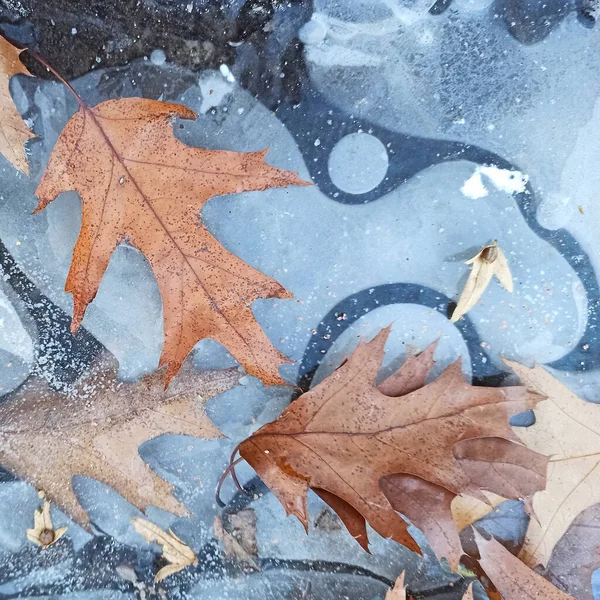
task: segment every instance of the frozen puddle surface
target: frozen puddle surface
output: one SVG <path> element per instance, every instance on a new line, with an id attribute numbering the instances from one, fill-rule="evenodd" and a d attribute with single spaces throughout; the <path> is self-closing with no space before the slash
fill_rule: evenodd
<path id="1" fill-rule="evenodd" d="M 546 13 L 511 12 L 512 31 L 488 0 L 454 0 L 445 11 L 440 1 L 314 1 L 276 8 L 260 40 L 231 38 L 231 61 L 194 74 L 176 65 L 162 48 L 120 70 L 96 69 L 72 83 L 89 105 L 111 98 L 140 95 L 183 103 L 198 114 L 197 120 L 174 123 L 175 135 L 189 146 L 245 151 L 269 148 L 267 162 L 313 181 L 315 185 L 216 197 L 203 208 L 202 221 L 226 248 L 291 291 L 293 300 L 256 300 L 252 311 L 275 346 L 295 362 L 280 371 L 288 383 L 306 388 L 328 375 L 363 338 L 393 322 L 384 365 L 438 340 L 437 372 L 462 355 L 464 376 L 499 382 L 507 372 L 501 357 L 544 364 L 584 399 L 600 403 L 599 281 L 600 256 L 597 164 L 600 160 L 600 27 L 584 27 L 576 12 Z M 34 216 L 36 187 L 58 135 L 77 106 L 62 86 L 36 78 L 19 77 L 10 84 L 13 97 L 39 137 L 30 146 L 31 180 L 24 177 L 0 156 L 0 258 L 4 276 L 0 288 L 0 395 L 11 393 L 32 373 L 42 373 L 58 387 L 86 366 L 102 345 L 118 359 L 120 377 L 129 381 L 156 370 L 163 342 L 162 303 L 148 262 L 136 249 L 124 244 L 116 251 L 83 324 L 89 337 L 71 342 L 67 330 L 72 301 L 63 290 L 81 220 L 80 200 L 74 192 L 64 193 L 43 212 Z M 260 498 L 245 501 L 256 513 L 260 571 L 244 577 L 223 560 L 214 534 L 215 488 L 235 444 L 280 413 L 292 397 L 292 388 L 266 388 L 246 375 L 234 389 L 207 402 L 207 414 L 229 439 L 205 440 L 182 436 L 162 436 L 144 444 L 139 452 L 149 467 L 169 482 L 192 516 L 185 520 L 150 507 L 148 518 L 190 540 L 201 564 L 163 582 L 168 597 L 237 598 L 384 598 L 388 583 L 404 569 L 413 591 L 439 590 L 438 599 L 456 597 L 446 586 L 457 578 L 440 567 L 427 548 L 422 558 L 372 532 L 372 555 L 365 554 L 335 519 L 324 527 L 323 504 L 314 494 L 309 497 L 310 535 L 260 486 Z M 25 597 L 130 598 L 134 595 L 116 567 L 134 565 L 138 598 L 161 595 L 151 583 L 155 553 L 133 530 L 129 520 L 140 512 L 111 490 L 91 480 L 77 480 L 75 490 L 92 519 L 93 537 L 57 511 L 55 524 L 69 526 L 69 536 L 36 559 L 25 536 L 37 499 L 34 488 L 5 474 L 0 485 L 0 594 Z M 508 259 L 516 287 L 512 295 L 494 282 L 466 318 L 453 325 L 448 318 L 469 274 L 465 261 L 495 238 Z M 486 519 L 485 528 L 517 542 L 528 519 L 517 501 Z M 237 365 L 224 348 L 206 339 L 193 352 L 198 369 L 220 369 Z M 239 478 L 257 485 L 249 468 L 240 467 Z M 235 492 L 228 482 L 224 496 L 228 502 Z M 226 3 L 233 19 L 240 7 Z M 534 34 L 527 25 L 533 18 L 538 25 Z"/>

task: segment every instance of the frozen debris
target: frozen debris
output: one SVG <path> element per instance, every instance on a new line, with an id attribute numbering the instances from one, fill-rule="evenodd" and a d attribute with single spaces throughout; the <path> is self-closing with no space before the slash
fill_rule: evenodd
<path id="1" fill-rule="evenodd" d="M 496 239 L 492 244 L 482 248 L 480 252 L 466 263 L 472 265 L 471 272 L 457 305 L 452 315 L 451 321 L 455 322 L 472 308 L 479 300 L 494 275 L 508 292 L 513 293 L 513 282 L 510 270 L 504 254 L 497 244 Z"/>
<path id="2" fill-rule="evenodd" d="M 149 521 L 140 517 L 134 517 L 131 521 L 136 531 L 149 543 L 156 543 L 161 546 L 163 557 L 167 560 L 169 564 L 160 569 L 156 575 L 154 581 L 158 582 L 192 564 L 198 565 L 197 558 L 193 550 L 174 534 L 172 530 L 165 532 L 157 526 Z"/>
<path id="3" fill-rule="evenodd" d="M 511 194 L 524 192 L 528 181 L 528 175 L 524 174 L 519 171 L 499 168 L 494 166 L 478 166 L 472 176 L 462 186 L 461 191 L 464 195 L 472 199 L 478 199 L 488 195 L 488 191 L 483 182 L 482 175 L 485 175 L 498 190 Z"/>
<path id="4" fill-rule="evenodd" d="M 341 521 L 337 515 L 327 508 L 323 508 L 323 510 L 319 513 L 315 519 L 315 528 L 325 532 L 331 532 L 338 531 L 342 529 L 342 525 Z"/>
<path id="5" fill-rule="evenodd" d="M 478 168 L 473 175 L 467 180 L 461 188 L 461 192 L 467 197 L 473 199 L 478 199 L 487 196 L 488 192 L 483 183 L 481 173 Z"/>
<path id="6" fill-rule="evenodd" d="M 258 571 L 260 568 L 258 560 L 258 546 L 256 536 L 256 526 L 257 518 L 254 509 L 244 509 L 235 513 L 229 514 L 224 514 L 222 518 L 216 517 L 214 523 L 214 528 L 215 536 L 222 541 L 225 555 L 239 563 L 249 565 Z"/>
<path id="7" fill-rule="evenodd" d="M 50 503 L 45 498 L 44 492 L 40 492 L 39 495 L 43 500 L 43 505 L 34 511 L 34 525 L 33 529 L 26 529 L 27 536 L 30 541 L 40 546 L 44 549 L 53 544 L 65 534 L 68 529 L 67 527 L 60 528 L 55 530 L 52 523 L 50 513 Z"/>

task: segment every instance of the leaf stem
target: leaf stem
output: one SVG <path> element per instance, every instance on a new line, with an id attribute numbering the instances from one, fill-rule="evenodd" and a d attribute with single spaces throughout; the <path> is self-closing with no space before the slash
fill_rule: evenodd
<path id="1" fill-rule="evenodd" d="M 222 486 L 227 476 L 227 475 L 231 473 L 233 481 L 240 492 L 244 494 L 248 495 L 248 492 L 240 485 L 239 481 L 235 472 L 235 466 L 245 459 L 241 457 L 234 461 L 233 457 L 237 451 L 237 447 L 233 453 L 231 462 L 223 473 L 218 483 L 216 490 L 216 494 L 215 498 L 217 503 L 220 508 L 225 508 L 226 504 L 221 500 L 220 494 Z"/>
<path id="2" fill-rule="evenodd" d="M 78 104 L 82 107 L 86 106 L 81 98 L 69 82 L 57 71 L 40 55 L 22 43 L 14 39 L 2 32 L 0 35 L 7 41 L 16 48 L 22 51 L 26 51 L 39 63 L 43 66 L 59 80 L 63 84 L 64 84 L 77 100 Z"/>
<path id="3" fill-rule="evenodd" d="M 43 66 L 51 73 L 64 85 L 65 85 L 75 98 L 80 106 L 81 108 L 86 106 L 84 102 L 69 82 L 65 78 L 47 62 L 47 60 L 37 53 L 29 48 L 26 48 L 26 51 L 37 61 Z"/>

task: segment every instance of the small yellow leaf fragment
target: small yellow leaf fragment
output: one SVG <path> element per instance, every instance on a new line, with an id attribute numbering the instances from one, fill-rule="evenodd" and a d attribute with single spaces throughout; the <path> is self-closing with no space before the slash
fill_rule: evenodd
<path id="1" fill-rule="evenodd" d="M 453 519 L 459 532 L 461 530 L 482 518 L 502 503 L 506 499 L 498 495 L 485 491 L 482 492 L 487 499 L 487 503 L 466 495 L 460 495 L 455 497 L 451 505 Z"/>
<path id="2" fill-rule="evenodd" d="M 53 544 L 65 534 L 68 529 L 67 527 L 60 528 L 56 530 L 53 527 L 50 514 L 50 503 L 44 497 L 42 492 L 39 497 L 44 498 L 42 507 L 36 509 L 34 513 L 34 528 L 26 530 L 27 536 L 30 541 L 40 546 L 44 549 Z"/>
<path id="3" fill-rule="evenodd" d="M 148 543 L 156 543 L 161 546 L 163 555 L 169 564 L 159 570 L 155 578 L 156 583 L 192 564 L 198 564 L 198 560 L 193 550 L 180 539 L 170 529 L 167 533 L 154 524 L 140 517 L 134 517 L 131 521 L 137 533 L 141 535 Z"/>
<path id="4" fill-rule="evenodd" d="M 480 252 L 465 263 L 472 265 L 471 272 L 451 318 L 452 323 L 456 321 L 470 310 L 478 302 L 492 278 L 495 275 L 501 284 L 509 293 L 513 293 L 513 282 L 510 270 L 503 252 L 495 241 L 491 244 L 483 247 Z"/>
<path id="5" fill-rule="evenodd" d="M 393 588 L 389 590 L 386 595 L 385 600 L 406 600 L 406 588 L 404 584 L 405 576 L 405 572 L 402 572 L 400 576 L 397 579 Z"/>

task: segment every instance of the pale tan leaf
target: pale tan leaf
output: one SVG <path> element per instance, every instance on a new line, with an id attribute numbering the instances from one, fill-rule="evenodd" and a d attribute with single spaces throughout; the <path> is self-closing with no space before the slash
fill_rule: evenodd
<path id="1" fill-rule="evenodd" d="M 188 546 L 170 530 L 166 532 L 154 524 L 147 520 L 140 517 L 134 517 L 131 521 L 136 531 L 149 543 L 156 543 L 161 546 L 162 550 L 163 556 L 170 564 L 162 568 L 155 577 L 155 581 L 159 581 L 172 574 L 192 564 L 198 564 L 197 558 L 192 549 Z"/>
<path id="2" fill-rule="evenodd" d="M 405 576 L 405 572 L 403 572 L 397 579 L 393 588 L 389 590 L 386 595 L 385 600 L 406 600 L 406 589 L 404 584 Z"/>
<path id="3" fill-rule="evenodd" d="M 204 401 L 235 386 L 242 374 L 235 368 L 222 371 L 198 372 L 188 360 L 168 389 L 164 390 L 165 374 L 164 369 L 132 383 L 119 382 L 117 378 L 118 364 L 108 352 L 104 352 L 69 390 L 62 392 L 53 391 L 43 379 L 33 376 L 0 404 L 0 464 L 13 473 L 47 492 L 48 498 L 82 525 L 87 526 L 89 518 L 77 501 L 72 485 L 73 475 L 89 476 L 111 487 L 140 510 L 151 504 L 180 515 L 187 515 L 186 508 L 172 496 L 170 485 L 150 470 L 139 454 L 138 446 L 151 439 L 168 433 L 206 438 L 221 437 L 220 433 L 204 412 Z"/>
<path id="4" fill-rule="evenodd" d="M 521 379 L 523 384 L 549 398 L 535 409 L 536 421 L 531 427 L 514 429 L 527 447 L 550 457 L 546 489 L 533 496 L 533 509 L 535 516 L 530 521 L 520 558 L 529 566 L 546 565 L 556 544 L 579 513 L 600 501 L 600 406 L 580 399 L 566 386 L 540 365 L 529 368 L 512 361 L 506 361 Z"/>
<path id="5" fill-rule="evenodd" d="M 473 600 L 473 593 L 472 591 L 473 587 L 473 583 L 471 583 L 468 587 L 464 594 L 462 598 L 462 600 Z"/>
<path id="6" fill-rule="evenodd" d="M 482 248 L 480 252 L 466 263 L 472 266 L 467 282 L 451 318 L 451 322 L 455 322 L 475 306 L 488 286 L 494 274 L 506 290 L 512 293 L 513 289 L 512 277 L 505 256 L 495 240 L 493 243 Z"/>
<path id="7" fill-rule="evenodd" d="M 513 293 L 513 278 L 505 256 L 501 248 L 497 247 L 497 257 L 494 263 L 495 270 L 494 273 L 503 287 L 509 292 Z"/>
<path id="8" fill-rule="evenodd" d="M 174 574 L 178 572 L 187 566 L 187 565 L 172 564 L 168 564 L 161 568 L 156 575 L 153 582 L 157 583 Z"/>
<path id="9" fill-rule="evenodd" d="M 13 166 L 27 174 L 30 172 L 24 149 L 24 145 L 27 140 L 35 136 L 26 125 L 16 108 L 9 91 L 9 83 L 12 76 L 19 74 L 29 75 L 29 72 L 18 58 L 22 51 L 16 48 L 0 35 L 0 151 Z"/>

